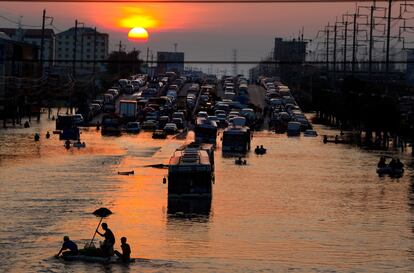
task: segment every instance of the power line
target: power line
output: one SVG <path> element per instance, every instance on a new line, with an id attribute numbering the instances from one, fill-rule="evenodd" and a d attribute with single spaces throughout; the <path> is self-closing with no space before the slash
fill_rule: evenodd
<path id="1" fill-rule="evenodd" d="M 0 19 L 1 18 L 9 22 L 14 24 L 23 26 L 28 27 L 41 28 L 41 26 L 36 26 L 32 25 L 22 24 L 18 22 L 8 18 L 6 16 L 0 15 Z M 1 0 L 0 1 L 1 3 Z"/>
<path id="2" fill-rule="evenodd" d="M 42 3 L 165 3 L 204 3 L 244 3 L 248 4 L 265 3 L 356 3 L 367 2 L 371 3 L 373 0 L 362 0 L 358 1 L 352 0 L 0 0 L 0 2 L 7 2 L 12 3 L 19 2 Z M 393 0 L 393 2 L 405 2 L 408 0 Z M 389 2 L 386 0 L 378 0 L 375 2 Z"/>

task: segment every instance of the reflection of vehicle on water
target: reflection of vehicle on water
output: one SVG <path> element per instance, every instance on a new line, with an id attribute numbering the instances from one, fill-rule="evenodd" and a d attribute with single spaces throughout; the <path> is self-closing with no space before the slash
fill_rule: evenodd
<path id="1" fill-rule="evenodd" d="M 106 134 L 109 135 L 120 135 L 121 133 L 121 123 L 119 117 L 115 115 L 104 115 L 102 119 L 101 125 L 102 127 L 101 133 L 104 135 Z"/>
<path id="2" fill-rule="evenodd" d="M 199 145 L 194 143 L 189 145 L 184 145 L 176 150 L 170 160 L 168 174 L 168 197 L 212 197 L 212 183 L 214 179 L 214 145 L 204 144 Z"/>
<path id="3" fill-rule="evenodd" d="M 215 121 L 209 120 L 205 118 L 197 118 L 195 127 L 194 131 L 195 133 L 195 141 L 198 143 L 203 143 L 216 144 L 217 132 L 217 125 Z"/>
<path id="4" fill-rule="evenodd" d="M 197 215 L 209 215 L 211 210 L 211 204 L 212 198 L 184 198 L 186 199 L 180 198 L 172 198 L 168 197 L 168 204 L 167 213 L 177 216 L 185 217 Z"/>
<path id="5" fill-rule="evenodd" d="M 245 126 L 232 126 L 225 129 L 223 133 L 222 146 L 222 153 L 246 153 L 250 148 L 251 135 L 250 128 Z"/>

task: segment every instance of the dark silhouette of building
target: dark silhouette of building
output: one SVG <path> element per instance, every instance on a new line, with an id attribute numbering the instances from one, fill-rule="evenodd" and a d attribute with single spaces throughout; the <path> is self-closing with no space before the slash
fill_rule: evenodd
<path id="1" fill-rule="evenodd" d="M 20 101 L 33 90 L 34 82 L 40 78 L 41 68 L 40 70 L 39 55 L 39 48 L 35 45 L 23 42 L 13 40 L 3 32 L 0 32 L 0 115 L 4 120 L 7 118 L 14 118 L 16 116 L 18 105 L 21 105 Z"/>
<path id="2" fill-rule="evenodd" d="M 13 40 L 16 41 L 28 43 L 39 47 L 38 54 L 38 58 L 40 61 L 40 54 L 41 50 L 40 49 L 42 37 L 42 29 L 35 29 L 13 28 L 0 28 L 0 32 L 3 32 Z M 49 67 L 53 66 L 53 64 L 55 57 L 55 34 L 53 29 L 47 29 L 46 27 L 44 34 L 44 48 L 43 59 L 45 60 L 44 67 Z"/>
<path id="3" fill-rule="evenodd" d="M 306 48 L 307 42 L 300 40 L 295 40 L 285 41 L 281 38 L 275 38 L 274 53 L 273 58 L 275 62 L 275 68 L 277 72 L 280 76 L 282 80 L 288 83 L 292 82 L 300 78 L 301 73 L 303 72 L 303 65 L 305 61 L 306 57 Z"/>
<path id="4" fill-rule="evenodd" d="M 182 52 L 157 52 L 157 72 L 160 74 L 170 71 L 173 71 L 180 74 L 184 71 L 184 53 Z"/>

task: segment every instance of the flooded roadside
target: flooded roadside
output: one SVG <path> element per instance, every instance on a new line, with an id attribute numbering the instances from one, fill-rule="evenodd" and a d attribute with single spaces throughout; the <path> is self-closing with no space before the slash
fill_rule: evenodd
<path id="1" fill-rule="evenodd" d="M 385 272 L 389 271 L 410 272 L 413 265 L 412 202 L 412 174 L 409 166 L 401 179 L 379 178 L 374 171 L 380 152 L 367 152 L 348 145 L 324 145 L 320 138 L 292 138 L 265 132 L 256 133 L 251 146 L 263 145 L 269 150 L 265 156 L 248 155 L 246 167 L 235 165 L 233 159 L 222 158 L 219 146 L 216 152 L 216 176 L 211 204 L 180 204 L 194 208 L 190 214 L 180 213 L 177 204 L 168 203 L 166 186 L 161 182 L 167 170 L 143 167 L 150 164 L 167 163 L 174 149 L 186 141 L 171 139 L 154 141 L 149 133 L 117 137 L 104 137 L 93 128 L 82 132 L 82 141 L 86 142 L 86 148 L 66 150 L 56 134 L 45 140 L 46 131 L 53 131 L 54 123 L 43 122 L 28 129 L 11 129 L 0 131 L 1 154 L 0 241 L 4 251 L 0 255 L 2 272 L 83 272 L 95 269 L 117 272 L 135 271 L 152 272 L 165 271 L 174 272 L 197 271 L 201 272 L 270 271 L 320 272 L 325 271 L 352 272 Z M 150 259 L 146 262 L 136 263 L 126 267 L 114 265 L 107 266 L 78 263 L 63 263 L 53 259 L 60 246 L 62 236 L 68 234 L 82 247 L 91 238 L 99 220 L 90 213 L 100 206 L 109 207 L 115 213 L 106 220 L 117 237 L 127 236 L 132 249 L 132 256 Z M 116 171 L 135 170 L 135 176 L 119 176 Z M 40 142 L 33 142 L 33 132 L 40 132 Z M 403 157 L 406 164 L 411 165 L 410 157 Z M 324 128 L 316 127 L 320 136 Z"/>

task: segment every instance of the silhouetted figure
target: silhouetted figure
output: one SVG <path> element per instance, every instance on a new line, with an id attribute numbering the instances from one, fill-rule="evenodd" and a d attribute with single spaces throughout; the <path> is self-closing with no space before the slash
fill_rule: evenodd
<path id="1" fill-rule="evenodd" d="M 239 158 L 235 160 L 235 163 L 238 165 L 244 165 L 248 162 L 245 160 L 243 162 L 242 157 L 237 157 Z"/>
<path id="2" fill-rule="evenodd" d="M 112 256 L 114 252 L 113 245 L 114 247 L 115 241 L 115 237 L 112 231 L 109 229 L 107 224 L 106 223 L 102 223 L 102 228 L 105 232 L 104 233 L 100 233 L 97 228 L 96 233 L 105 238 L 101 246 L 101 250 L 103 254 L 103 256 L 108 257 Z"/>
<path id="3" fill-rule="evenodd" d="M 49 131 L 47 131 L 46 136 L 47 140 L 48 139 L 50 138 L 50 134 Z"/>
<path id="4" fill-rule="evenodd" d="M 70 240 L 68 236 L 64 236 L 63 241 L 64 241 L 60 250 L 57 255 L 54 256 L 59 257 L 60 254 L 62 254 L 62 256 L 77 255 L 78 253 L 78 249 L 77 244 Z M 66 250 L 68 251 L 63 251 Z"/>
<path id="5" fill-rule="evenodd" d="M 260 153 L 260 149 L 259 146 L 256 146 L 255 151 L 256 154 L 259 154 Z"/>
<path id="6" fill-rule="evenodd" d="M 395 165 L 395 169 L 396 169 L 400 170 L 404 168 L 404 164 L 398 159 L 397 158 Z"/>
<path id="7" fill-rule="evenodd" d="M 40 135 L 37 133 L 35 133 L 34 138 L 35 141 L 39 141 L 40 139 Z"/>
<path id="8" fill-rule="evenodd" d="M 64 145 L 66 149 L 69 149 L 70 148 L 70 144 L 71 144 L 69 140 L 66 140 Z"/>
<path id="9" fill-rule="evenodd" d="M 387 166 L 386 162 L 386 158 L 383 156 L 382 155 L 377 165 L 378 168 L 383 168 Z"/>
<path id="10" fill-rule="evenodd" d="M 55 116 L 53 114 L 52 119 L 53 120 L 55 120 Z"/>
<path id="11" fill-rule="evenodd" d="M 29 122 L 27 120 L 24 124 L 24 128 L 29 128 L 30 126 Z"/>
<path id="12" fill-rule="evenodd" d="M 328 141 L 328 139 L 326 135 L 325 134 L 323 138 L 323 142 L 325 145 Z"/>
<path id="13" fill-rule="evenodd" d="M 394 169 L 396 168 L 396 162 L 394 158 L 393 158 L 388 165 L 389 168 Z"/>
<path id="14" fill-rule="evenodd" d="M 120 251 L 115 250 L 115 255 L 119 257 L 123 262 L 129 262 L 130 260 L 131 249 L 129 244 L 127 243 L 127 239 L 126 237 L 122 237 L 121 240 L 121 245 L 122 253 L 118 252 Z"/>
<path id="15" fill-rule="evenodd" d="M 339 141 L 339 138 L 337 134 L 335 137 L 335 143 L 336 145 Z"/>

